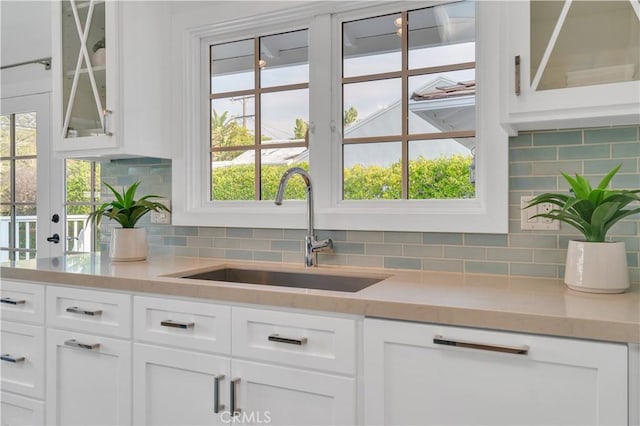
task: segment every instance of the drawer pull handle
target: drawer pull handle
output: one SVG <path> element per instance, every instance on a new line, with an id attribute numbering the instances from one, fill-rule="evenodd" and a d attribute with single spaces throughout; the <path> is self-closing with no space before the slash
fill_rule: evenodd
<path id="1" fill-rule="evenodd" d="M 26 302 L 26 300 L 22 299 L 19 300 L 13 299 L 10 297 L 7 297 L 0 299 L 0 303 L 8 304 L 13 305 L 25 304 Z"/>
<path id="2" fill-rule="evenodd" d="M 102 314 L 102 310 L 97 309 L 95 310 L 88 310 L 77 307 L 68 307 L 67 309 L 66 307 L 66 312 L 85 315 L 90 316 L 99 316 Z"/>
<path id="3" fill-rule="evenodd" d="M 241 409 L 236 406 L 237 401 L 236 388 L 236 384 L 242 380 L 239 378 L 235 378 L 230 381 L 230 411 L 231 417 L 236 417 L 241 413 Z"/>
<path id="4" fill-rule="evenodd" d="M 520 96 L 521 92 L 521 72 L 520 55 L 516 55 L 514 60 L 515 68 L 515 94 L 516 96 Z"/>
<path id="5" fill-rule="evenodd" d="M 194 322 L 179 322 L 171 320 L 163 320 L 165 321 L 161 321 L 161 326 L 167 327 L 174 328 L 186 329 L 193 328 L 195 324 Z"/>
<path id="6" fill-rule="evenodd" d="M 298 338 L 289 338 L 281 336 L 278 334 L 273 334 L 268 336 L 268 340 L 274 342 L 291 344 L 301 346 L 307 343 L 308 339 L 306 337 Z"/>
<path id="7" fill-rule="evenodd" d="M 13 363 L 20 363 L 25 361 L 25 357 L 23 356 L 13 356 L 10 354 L 2 354 L 0 357 L 1 360 Z"/>
<path id="8" fill-rule="evenodd" d="M 434 344 L 459 347 L 473 349 L 497 352 L 508 353 L 522 355 L 527 355 L 529 350 L 529 345 L 515 346 L 498 346 L 494 345 L 458 340 L 448 339 L 436 334 L 433 340 Z"/>
<path id="9" fill-rule="evenodd" d="M 220 388 L 219 390 L 220 385 L 220 381 L 224 379 L 226 377 L 223 375 L 219 375 L 214 377 L 214 405 L 213 412 L 217 414 L 218 413 L 219 413 L 221 409 L 224 409 L 224 404 L 220 404 L 219 400 L 220 398 Z"/>
<path id="10" fill-rule="evenodd" d="M 99 343 L 88 344 L 79 342 L 75 339 L 71 339 L 64 342 L 64 345 L 67 346 L 75 348 L 85 349 L 90 350 L 95 350 L 101 347 Z"/>

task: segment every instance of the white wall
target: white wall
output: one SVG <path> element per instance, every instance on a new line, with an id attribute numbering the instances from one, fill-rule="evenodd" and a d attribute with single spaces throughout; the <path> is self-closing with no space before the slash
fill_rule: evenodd
<path id="1" fill-rule="evenodd" d="M 44 1 L 13 1 L 1 0 L 0 5 L 0 65 L 5 65 L 52 56 L 51 31 L 51 8 L 54 2 Z M 51 71 L 38 64 L 32 64 L 0 71 L 0 97 L 4 98 L 22 95 L 47 92 L 51 92 Z"/>

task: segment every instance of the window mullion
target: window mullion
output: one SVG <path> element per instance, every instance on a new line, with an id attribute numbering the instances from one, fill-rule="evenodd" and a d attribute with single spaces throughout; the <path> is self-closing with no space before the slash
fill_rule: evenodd
<path id="1" fill-rule="evenodd" d="M 262 138 L 261 131 L 261 95 L 259 91 L 261 84 L 259 63 L 260 55 L 260 38 L 256 37 L 254 40 L 254 61 L 253 65 L 254 69 L 254 94 L 254 123 L 255 127 L 254 131 L 255 155 L 255 175 L 254 182 L 255 200 L 261 200 L 261 189 L 262 185 L 261 180 L 261 155 L 260 142 Z"/>
<path id="2" fill-rule="evenodd" d="M 15 114 L 10 114 L 10 158 L 11 156 L 10 191 L 11 195 L 10 200 L 10 222 L 11 226 L 9 226 L 9 260 L 16 260 L 15 253 L 16 255 L 16 228 L 17 224 L 16 205 L 16 139 L 15 141 L 16 136 L 15 132 L 16 120 Z"/>
<path id="3" fill-rule="evenodd" d="M 404 10 L 401 14 L 402 29 L 401 36 L 401 69 L 402 73 L 401 82 L 401 115 L 402 123 L 401 127 L 402 137 L 402 152 L 401 156 L 402 160 L 402 199 L 408 199 L 409 162 L 408 159 L 408 119 L 408 54 L 408 12 Z"/>

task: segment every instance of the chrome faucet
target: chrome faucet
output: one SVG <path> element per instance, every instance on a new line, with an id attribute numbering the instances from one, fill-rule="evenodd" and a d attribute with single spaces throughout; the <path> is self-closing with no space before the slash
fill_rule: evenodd
<path id="1" fill-rule="evenodd" d="M 313 193 L 310 175 L 303 169 L 298 167 L 294 167 L 287 170 L 283 175 L 280 181 L 275 200 L 275 205 L 281 205 L 284 197 L 284 194 L 289 178 L 295 174 L 299 174 L 303 178 L 306 185 L 307 199 L 307 234 L 305 238 L 305 267 L 317 266 L 317 251 L 329 251 L 334 247 L 331 239 L 317 241 L 314 232 L 313 209 Z"/>

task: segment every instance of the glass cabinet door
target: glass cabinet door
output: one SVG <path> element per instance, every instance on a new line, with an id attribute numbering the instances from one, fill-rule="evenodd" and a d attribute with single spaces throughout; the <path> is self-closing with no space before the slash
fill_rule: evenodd
<path id="1" fill-rule="evenodd" d="M 640 80 L 640 3 L 636 0 L 564 1 L 530 0 L 530 90 L 538 91 Z"/>
<path id="2" fill-rule="evenodd" d="M 94 0 L 64 0 L 62 4 L 62 21 L 61 25 L 62 45 L 62 97 L 63 119 L 62 132 L 63 138 L 73 138 L 105 135 L 108 123 L 107 98 L 107 51 L 105 26 L 106 2 Z"/>

